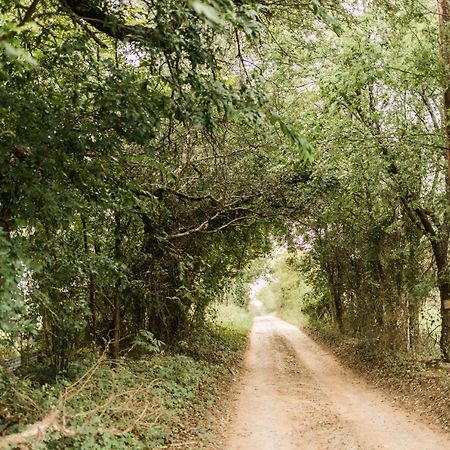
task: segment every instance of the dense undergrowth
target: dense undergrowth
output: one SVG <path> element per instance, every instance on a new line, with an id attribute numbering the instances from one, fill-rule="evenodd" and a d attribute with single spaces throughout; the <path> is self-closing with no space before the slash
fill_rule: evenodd
<path id="1" fill-rule="evenodd" d="M 234 327 L 227 316 L 227 328 L 214 323 L 193 337 L 181 343 L 176 350 L 147 352 L 133 350 L 116 361 L 94 353 L 82 355 L 72 366 L 68 376 L 57 380 L 52 384 L 39 382 L 40 373 L 37 368 L 23 374 L 12 374 L 3 370 L 0 374 L 0 432 L 15 445 L 8 446 L 5 437 L 0 438 L 0 448 L 19 448 L 48 449 L 150 449 L 182 444 L 187 448 L 201 448 L 212 439 L 211 430 L 217 398 L 233 377 L 244 347 L 246 332 L 250 323 L 247 313 L 234 309 L 234 314 L 243 320 Z M 41 421 L 42 433 L 34 433 L 34 438 L 25 443 L 24 435 L 36 426 L 37 421 Z M 247 315 L 247 326 L 242 325 Z"/>

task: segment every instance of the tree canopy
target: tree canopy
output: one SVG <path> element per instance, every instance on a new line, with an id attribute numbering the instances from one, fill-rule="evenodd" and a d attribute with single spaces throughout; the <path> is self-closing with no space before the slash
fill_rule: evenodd
<path id="1" fill-rule="evenodd" d="M 450 277 L 448 268 L 449 214 L 449 58 L 447 0 L 440 0 L 438 20 L 434 3 L 393 0 L 364 2 L 316 1 L 160 1 L 36 0 L 25 2 L 5 0 L 0 7 L 0 337 L 6 345 L 39 345 L 56 371 L 64 371 L 79 348 L 109 345 L 113 357 L 143 330 L 172 345 L 204 321 L 208 304 L 224 295 L 249 262 L 270 250 L 273 238 L 282 236 L 309 254 L 307 266 L 318 304 L 340 330 L 368 336 L 398 348 L 416 345 L 420 307 L 425 300 L 440 292 L 440 350 L 447 361 L 450 357 Z"/>

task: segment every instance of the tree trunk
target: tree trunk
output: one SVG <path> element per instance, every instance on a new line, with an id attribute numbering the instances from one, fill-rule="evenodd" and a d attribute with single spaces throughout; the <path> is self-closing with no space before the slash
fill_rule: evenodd
<path id="1" fill-rule="evenodd" d="M 408 296 L 406 297 L 407 333 L 407 352 L 416 350 L 420 335 L 419 316 L 419 304 L 416 299 L 412 299 Z"/>
<path id="2" fill-rule="evenodd" d="M 330 307 L 332 320 L 333 324 L 337 327 L 340 332 L 342 332 L 344 328 L 343 319 L 343 314 L 342 293 L 340 276 L 339 271 L 335 271 L 329 264 L 327 268 L 329 290 L 330 300 Z"/>
<path id="3" fill-rule="evenodd" d="M 344 332 L 343 313 L 342 293 L 339 286 L 336 287 L 335 295 L 333 303 L 334 303 L 336 324 L 339 330 L 339 331 Z"/>
<path id="4" fill-rule="evenodd" d="M 113 359 L 117 359 L 119 355 L 120 351 L 120 318 L 121 320 L 120 313 L 120 297 L 117 290 L 114 295 L 114 309 L 113 322 L 114 332 L 113 339 L 111 347 L 111 354 Z"/>
<path id="5" fill-rule="evenodd" d="M 450 283 L 446 281 L 440 284 L 439 287 L 441 303 L 441 330 L 440 347 L 443 357 L 446 362 L 450 362 L 450 295 Z"/>
<path id="6" fill-rule="evenodd" d="M 97 314 L 96 307 L 95 290 L 95 286 L 94 277 L 92 272 L 92 268 L 90 266 L 89 270 L 88 281 L 88 303 L 91 314 L 91 320 L 88 329 L 89 333 L 89 339 L 91 343 L 95 342 L 97 331 Z M 86 258 L 90 257 L 89 256 L 89 246 L 87 230 L 87 224 L 85 219 L 82 215 L 81 220 L 83 228 L 83 237 L 84 249 Z"/>
<path id="7" fill-rule="evenodd" d="M 120 352 L 121 322 L 120 305 L 121 307 L 120 284 L 120 279 L 115 284 L 113 296 L 114 300 L 113 311 L 113 339 L 111 345 L 111 354 L 113 359 L 117 359 Z M 115 216 L 115 246 L 114 255 L 116 260 L 119 261 L 121 257 L 121 222 L 119 214 L 116 211 Z"/>
<path id="8" fill-rule="evenodd" d="M 445 248 L 445 254 L 441 255 L 444 265 L 440 262 L 441 267 L 438 266 L 438 277 L 441 305 L 441 332 L 440 347 L 445 361 L 450 362 L 450 288 L 447 270 L 447 245 Z M 450 36 L 449 32 L 450 24 L 450 7 L 449 0 L 437 0 L 437 7 L 441 58 L 448 75 L 450 72 Z M 450 223 L 450 124 L 449 120 L 450 98 L 450 83 L 449 77 L 444 86 L 442 116 L 443 126 L 446 138 L 447 158 L 447 172 L 446 176 L 447 198 L 447 209 L 446 220 L 444 225 L 448 234 Z"/>
<path id="9" fill-rule="evenodd" d="M 447 272 L 448 264 L 447 252 L 448 244 L 447 239 L 445 243 L 433 241 L 432 246 L 437 269 L 438 288 L 440 293 L 441 313 L 441 330 L 440 347 L 444 361 L 450 362 L 450 285 Z"/>

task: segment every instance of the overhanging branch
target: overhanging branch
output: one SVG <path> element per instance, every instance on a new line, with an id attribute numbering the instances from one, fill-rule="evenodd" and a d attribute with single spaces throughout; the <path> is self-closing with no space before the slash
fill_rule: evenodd
<path id="1" fill-rule="evenodd" d="M 152 28 L 139 25 L 128 25 L 121 19 L 116 14 L 110 13 L 104 8 L 99 7 L 95 0 L 61 0 L 61 3 L 81 19 L 86 22 L 99 31 L 115 39 L 120 40 L 128 39 L 138 41 L 144 41 L 152 44 L 160 47 L 162 43 L 156 31 Z"/>

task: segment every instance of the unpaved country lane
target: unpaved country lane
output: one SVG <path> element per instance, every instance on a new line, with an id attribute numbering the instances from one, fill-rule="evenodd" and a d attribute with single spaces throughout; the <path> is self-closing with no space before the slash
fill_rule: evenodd
<path id="1" fill-rule="evenodd" d="M 245 362 L 245 373 L 241 383 L 235 411 L 228 429 L 225 449 L 232 450 L 346 449 L 435 450 L 450 450 L 450 436 L 428 427 L 410 413 L 392 407 L 389 400 L 380 392 L 370 387 L 354 374 L 340 365 L 336 359 L 299 329 L 279 319 L 269 316 L 255 318 Z"/>

